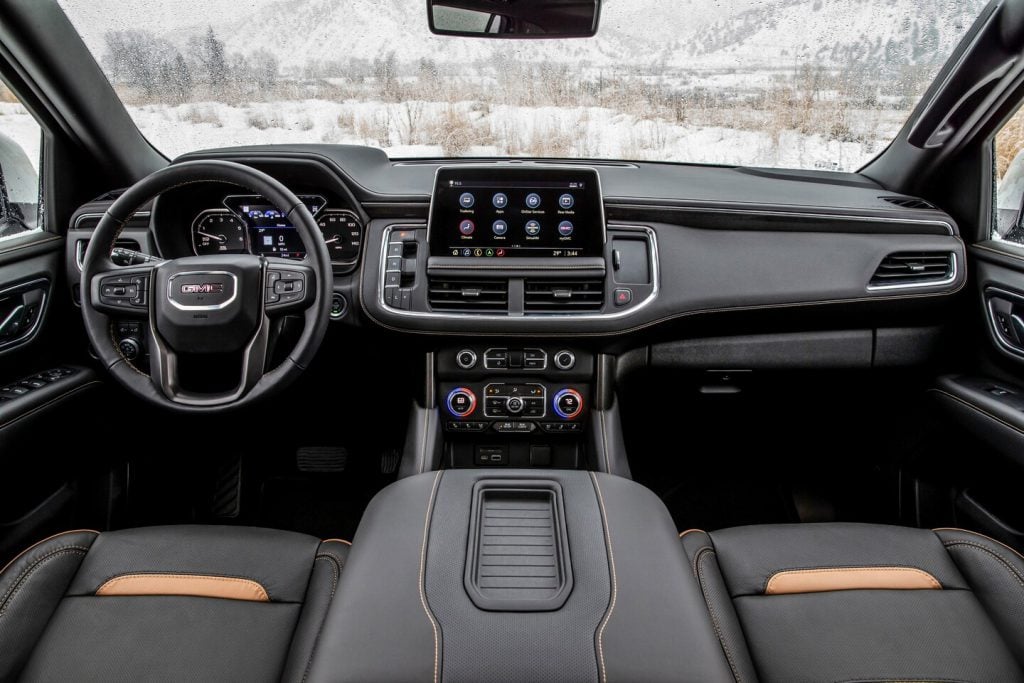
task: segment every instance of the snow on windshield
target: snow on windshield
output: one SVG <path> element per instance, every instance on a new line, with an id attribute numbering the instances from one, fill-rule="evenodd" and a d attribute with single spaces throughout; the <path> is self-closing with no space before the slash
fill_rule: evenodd
<path id="1" fill-rule="evenodd" d="M 514 41 L 431 36 L 423 0 L 59 0 L 145 136 L 169 157 L 200 148 L 253 144 L 309 142 L 369 145 L 383 148 L 391 157 L 518 156 L 652 160 L 855 171 L 891 142 L 929 83 L 985 4 L 982 0 L 612 0 L 604 0 L 599 34 L 593 39 Z"/>

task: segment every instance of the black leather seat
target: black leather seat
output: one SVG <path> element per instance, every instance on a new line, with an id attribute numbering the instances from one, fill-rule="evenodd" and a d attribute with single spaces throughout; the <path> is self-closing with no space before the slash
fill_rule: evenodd
<path id="1" fill-rule="evenodd" d="M 306 674 L 325 617 L 347 557 L 348 545 L 342 541 L 323 541 L 295 533 L 240 527 L 183 526 L 146 528 L 106 533 L 72 531 L 46 539 L 15 558 L 0 574 L 0 680 L 236 680 L 240 681 L 301 680 Z"/>
<path id="2" fill-rule="evenodd" d="M 784 681 L 788 683 L 832 681 L 885 681 L 1004 682 L 1024 680 L 1024 557 L 990 538 L 959 530 L 923 530 L 872 525 L 825 524 L 745 527 L 710 533 L 695 531 L 682 534 L 682 543 L 701 587 L 720 642 L 737 681 Z"/>

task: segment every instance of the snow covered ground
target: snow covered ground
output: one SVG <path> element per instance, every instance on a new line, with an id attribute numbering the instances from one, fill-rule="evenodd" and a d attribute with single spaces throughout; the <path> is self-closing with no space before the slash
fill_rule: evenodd
<path id="1" fill-rule="evenodd" d="M 656 118 L 642 118 L 605 107 L 548 107 L 484 106 L 471 102 L 395 102 L 310 100 L 255 103 L 234 106 L 210 101 L 177 105 L 156 104 L 128 108 L 146 137 L 164 153 L 172 157 L 196 149 L 253 144 L 282 143 L 336 143 L 370 145 L 383 148 L 392 158 L 457 155 L 466 156 L 508 155 L 678 161 L 854 171 L 881 151 L 882 144 L 871 139 L 885 140 L 895 135 L 906 114 L 887 110 L 880 121 L 878 111 L 857 112 L 850 127 L 856 132 L 860 120 L 880 137 L 858 141 L 829 140 L 820 134 L 803 134 L 795 130 L 758 130 L 756 126 L 701 125 Z M 20 142 L 34 162 L 38 159 L 39 129 L 19 105 L 1 104 L 0 131 Z"/>

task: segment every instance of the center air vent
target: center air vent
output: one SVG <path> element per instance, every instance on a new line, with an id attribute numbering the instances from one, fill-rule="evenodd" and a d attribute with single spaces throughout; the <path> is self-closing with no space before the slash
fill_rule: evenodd
<path id="1" fill-rule="evenodd" d="M 466 313 L 506 313 L 508 309 L 508 280 L 492 280 L 431 277 L 429 281 L 429 304 L 434 311 L 442 311 Z"/>
<path id="2" fill-rule="evenodd" d="M 869 284 L 869 288 L 881 288 L 919 286 L 949 282 L 955 277 L 955 255 L 949 252 L 901 252 L 888 255 L 878 267 Z"/>
<path id="3" fill-rule="evenodd" d="M 524 297 L 524 309 L 526 313 L 571 313 L 600 311 L 604 304 L 604 282 L 600 279 L 582 279 L 578 280 L 566 279 L 555 280 L 545 279 L 526 279 L 525 284 Z"/>
<path id="4" fill-rule="evenodd" d="M 880 199 L 903 208 L 911 209 L 930 210 L 937 210 L 935 206 L 921 199 L 909 197 L 883 196 Z"/>

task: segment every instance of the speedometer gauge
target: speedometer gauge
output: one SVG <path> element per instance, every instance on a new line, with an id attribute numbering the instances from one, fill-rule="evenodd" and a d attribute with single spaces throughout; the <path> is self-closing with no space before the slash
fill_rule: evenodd
<path id="1" fill-rule="evenodd" d="M 330 255 L 332 262 L 351 262 L 358 258 L 360 251 L 362 235 L 362 223 L 356 214 L 347 210 L 327 210 L 320 215 L 317 221 Z"/>
<path id="2" fill-rule="evenodd" d="M 248 243 L 245 225 L 236 217 L 226 210 L 214 209 L 201 212 L 193 222 L 191 231 L 194 251 L 197 255 L 206 255 L 222 253 L 248 253 Z"/>

